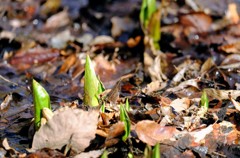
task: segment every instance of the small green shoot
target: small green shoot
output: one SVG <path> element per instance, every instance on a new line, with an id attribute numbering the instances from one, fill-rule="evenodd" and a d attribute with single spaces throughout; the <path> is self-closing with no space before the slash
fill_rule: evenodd
<path id="1" fill-rule="evenodd" d="M 156 50 L 160 50 L 159 42 L 161 38 L 161 32 L 160 28 L 161 18 L 161 7 L 160 5 L 157 9 L 156 0 L 143 0 L 142 3 L 140 14 L 140 19 L 142 26 L 144 32 L 146 37 L 149 37 L 149 44 Z"/>
<path id="2" fill-rule="evenodd" d="M 92 64 L 89 56 L 87 56 L 86 59 L 85 69 L 84 82 L 84 103 L 85 105 L 94 106 L 98 106 L 99 104 L 99 100 L 98 95 L 104 91 L 104 88 L 102 84 L 96 75 Z"/>
<path id="3" fill-rule="evenodd" d="M 158 143 L 154 146 L 152 154 L 152 158 L 160 158 L 160 144 Z"/>
<path id="4" fill-rule="evenodd" d="M 128 158 L 134 158 L 133 154 L 129 152 L 128 154 Z"/>
<path id="5" fill-rule="evenodd" d="M 147 144 L 144 150 L 144 158 L 151 158 L 152 151 L 152 147 L 151 146 Z"/>
<path id="6" fill-rule="evenodd" d="M 128 112 L 130 111 L 130 107 L 129 102 L 127 97 L 125 105 L 127 113 Z"/>
<path id="7" fill-rule="evenodd" d="M 161 154 L 160 153 L 160 144 L 158 143 L 153 147 L 149 146 L 151 145 L 146 145 L 144 152 L 144 158 L 160 158 Z"/>
<path id="8" fill-rule="evenodd" d="M 105 113 L 105 102 L 103 102 L 102 106 L 100 108 L 100 112 Z"/>
<path id="9" fill-rule="evenodd" d="M 102 158 L 108 158 L 108 151 L 106 150 L 105 149 L 101 157 Z"/>
<path id="10" fill-rule="evenodd" d="M 131 130 L 130 128 L 131 124 L 130 120 L 124 105 L 120 105 L 120 119 L 124 124 L 125 133 L 123 137 L 122 138 L 123 141 L 126 141 L 130 134 L 130 130 Z"/>
<path id="11" fill-rule="evenodd" d="M 155 49 L 158 50 L 160 50 L 160 47 L 158 42 L 160 41 L 161 37 L 161 28 L 160 30 L 161 24 L 160 26 L 161 20 L 161 7 L 159 7 L 156 12 L 154 12 L 151 19 L 148 27 L 149 31 L 149 35 L 152 39 L 153 44 Z"/>
<path id="12" fill-rule="evenodd" d="M 36 81 L 33 78 L 32 83 L 33 94 L 34 110 L 34 119 L 35 129 L 37 130 L 39 129 L 42 115 L 42 109 L 45 108 L 49 108 L 51 111 L 50 99 L 49 95 L 45 89 Z"/>
<path id="13" fill-rule="evenodd" d="M 144 29 L 145 29 L 149 26 L 148 25 L 153 13 L 155 12 L 157 8 L 156 7 L 156 0 L 143 0 L 142 2 L 140 14 L 140 20 L 142 24 Z"/>
<path id="14" fill-rule="evenodd" d="M 209 107 L 209 100 L 207 94 L 205 90 L 203 90 L 201 97 L 201 107 L 203 108 L 205 113 L 206 113 Z"/>

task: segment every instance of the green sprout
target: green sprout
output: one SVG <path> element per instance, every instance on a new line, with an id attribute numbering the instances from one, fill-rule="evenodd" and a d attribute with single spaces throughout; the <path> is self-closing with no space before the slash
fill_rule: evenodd
<path id="1" fill-rule="evenodd" d="M 209 107 L 209 100 L 207 94 L 205 90 L 203 90 L 201 97 L 201 107 L 203 108 L 205 113 L 206 113 Z"/>
<path id="2" fill-rule="evenodd" d="M 161 6 L 157 8 L 156 1 L 157 0 L 143 0 L 142 3 L 140 14 L 140 19 L 143 29 L 145 36 L 150 38 L 150 45 L 154 45 L 153 46 L 156 50 L 160 50 L 159 42 L 161 38 L 161 32 L 160 28 L 161 18 Z"/>
<path id="3" fill-rule="evenodd" d="M 134 155 L 133 154 L 129 152 L 128 154 L 128 158 L 134 158 Z"/>
<path id="4" fill-rule="evenodd" d="M 130 111 L 130 107 L 129 102 L 127 97 L 125 105 L 127 113 L 128 112 Z"/>
<path id="5" fill-rule="evenodd" d="M 108 158 L 108 151 L 106 150 L 105 149 L 101 157 L 102 158 Z"/>
<path id="6" fill-rule="evenodd" d="M 102 106 L 100 108 L 100 112 L 105 113 L 105 102 L 103 102 Z"/>
<path id="7" fill-rule="evenodd" d="M 50 99 L 49 95 L 45 89 L 36 81 L 33 78 L 32 83 L 33 96 L 34 108 L 34 122 L 36 131 L 40 126 L 42 115 L 42 110 L 43 108 L 47 108 L 51 110 Z"/>
<path id="8" fill-rule="evenodd" d="M 152 15 L 156 10 L 157 9 L 156 6 L 156 0 L 143 0 L 142 2 L 140 14 L 140 20 L 144 28 L 147 28 L 150 20 L 152 16 Z"/>
<path id="9" fill-rule="evenodd" d="M 124 106 L 125 105 L 120 105 L 120 119 L 124 124 L 125 133 L 123 137 L 122 138 L 123 142 L 124 140 L 125 142 L 130 134 L 130 132 L 131 128 L 130 130 L 131 124 L 130 119 Z"/>
<path id="10" fill-rule="evenodd" d="M 100 81 L 96 75 L 92 64 L 89 56 L 87 56 L 86 59 L 85 69 L 84 82 L 84 103 L 85 105 L 94 106 L 98 106 L 99 104 L 99 94 L 103 92 L 104 90 L 103 84 Z"/>
<path id="11" fill-rule="evenodd" d="M 154 146 L 152 154 L 152 158 L 160 158 L 160 144 L 158 143 Z"/>
<path id="12" fill-rule="evenodd" d="M 153 147 L 149 146 L 151 145 L 146 145 L 144 152 L 144 158 L 160 158 L 160 144 L 158 143 Z"/>

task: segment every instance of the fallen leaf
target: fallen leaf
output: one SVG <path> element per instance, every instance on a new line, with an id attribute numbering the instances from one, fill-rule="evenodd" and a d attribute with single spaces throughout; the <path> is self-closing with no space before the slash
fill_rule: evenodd
<path id="1" fill-rule="evenodd" d="M 240 42 L 239 41 L 231 44 L 229 44 L 223 45 L 219 47 L 219 49 L 227 53 L 236 53 L 236 54 L 240 53 Z"/>
<path id="2" fill-rule="evenodd" d="M 229 94 L 230 94 L 232 98 L 236 99 L 239 95 L 240 97 L 240 90 L 220 90 L 212 88 L 206 88 L 205 90 L 209 98 L 209 100 L 216 99 L 220 100 L 229 99 Z"/>
<path id="3" fill-rule="evenodd" d="M 77 153 L 84 151 L 85 148 L 89 146 L 91 140 L 94 139 L 98 121 L 98 111 L 85 111 L 78 109 L 63 108 L 54 112 L 54 116 L 45 125 L 41 126 L 39 130 L 35 134 L 33 139 L 32 148 L 34 150 L 36 150 L 44 148 L 59 149 L 66 145 L 70 145 L 72 150 Z"/>
<path id="4" fill-rule="evenodd" d="M 232 102 L 235 108 L 239 111 L 240 111 L 240 103 L 235 100 L 230 96 L 232 95 L 228 96 L 230 97 L 230 99 Z"/>
<path id="5" fill-rule="evenodd" d="M 66 60 L 64 62 L 59 71 L 59 73 L 65 73 L 73 66 L 77 59 L 76 54 L 71 54 L 73 55 L 68 56 Z"/>
<path id="6" fill-rule="evenodd" d="M 156 91 L 161 90 L 167 86 L 167 83 L 165 82 L 161 82 L 157 80 L 158 81 L 152 81 L 151 83 L 147 84 L 147 86 L 146 87 L 142 89 L 142 92 L 148 95 L 149 95 L 153 92 Z"/>
<path id="7" fill-rule="evenodd" d="M 209 31 L 211 24 L 212 24 L 212 20 L 210 16 L 206 14 L 202 13 L 191 13 L 193 14 L 184 15 L 180 17 L 180 23 L 184 25 L 186 27 L 184 32 L 185 32 L 186 35 L 189 35 L 193 33 L 203 33 Z"/>
<path id="8" fill-rule="evenodd" d="M 49 18 L 47 20 L 44 27 L 47 30 L 52 30 L 57 29 L 61 27 L 63 27 L 69 24 L 70 22 L 70 20 L 67 10 L 64 10 L 58 13 L 53 15 Z"/>
<path id="9" fill-rule="evenodd" d="M 135 127 L 135 130 L 137 134 L 139 139 L 144 142 L 152 146 L 153 146 L 157 143 L 166 139 L 170 139 L 175 137 L 173 136 L 178 133 L 178 131 L 175 127 L 171 126 L 161 126 L 155 122 L 153 121 L 148 120 L 145 120 L 138 122 Z"/>
<path id="10" fill-rule="evenodd" d="M 205 73 L 211 69 L 215 64 L 212 58 L 208 58 L 203 64 L 200 71 L 201 74 Z"/>
<path id="11" fill-rule="evenodd" d="M 10 107 L 10 104 L 13 99 L 12 94 L 8 94 L 4 99 L 4 100 L 0 105 L 0 111 L 5 110 L 9 105 Z"/>
<path id="12" fill-rule="evenodd" d="M 73 157 L 76 158 L 99 158 L 102 154 L 104 150 L 104 149 L 100 150 L 94 150 L 87 152 L 83 152 Z"/>
<path id="13" fill-rule="evenodd" d="M 178 113 L 179 113 L 184 110 L 187 110 L 189 108 L 190 104 L 190 100 L 187 98 L 183 98 L 179 99 L 176 99 L 170 103 L 170 105 L 174 110 L 175 111 Z"/>

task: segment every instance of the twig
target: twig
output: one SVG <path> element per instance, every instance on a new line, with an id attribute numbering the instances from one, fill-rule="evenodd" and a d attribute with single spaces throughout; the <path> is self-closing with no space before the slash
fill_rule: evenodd
<path id="1" fill-rule="evenodd" d="M 9 80 L 1 75 L 0 74 L 0 78 L 5 81 L 17 86 L 18 86 L 18 84 Z"/>

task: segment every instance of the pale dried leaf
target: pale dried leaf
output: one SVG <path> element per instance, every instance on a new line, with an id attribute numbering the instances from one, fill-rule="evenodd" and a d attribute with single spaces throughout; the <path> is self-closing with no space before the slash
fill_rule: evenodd
<path id="1" fill-rule="evenodd" d="M 214 65 L 214 62 L 212 58 L 208 58 L 203 64 L 200 71 L 201 75 L 203 73 L 205 73 L 210 70 L 210 67 L 211 69 Z"/>
<path id="2" fill-rule="evenodd" d="M 240 111 L 240 103 L 236 101 L 231 97 L 230 98 L 230 99 L 232 102 L 235 108 L 239 111 Z"/>
<path id="3" fill-rule="evenodd" d="M 10 104 L 13 99 L 12 96 L 12 94 L 7 95 L 4 99 L 4 100 L 0 105 L 0 111 L 6 109 Z"/>
<path id="4" fill-rule="evenodd" d="M 239 95 L 240 97 L 240 90 L 219 90 L 212 88 L 206 88 L 205 90 L 210 100 L 215 99 L 221 100 L 226 99 L 230 98 L 229 97 L 229 93 L 230 94 L 232 98 L 236 99 Z"/>
<path id="5" fill-rule="evenodd" d="M 51 17 L 47 19 L 45 26 L 45 29 L 55 29 L 68 25 L 70 22 L 70 20 L 67 10 L 64 10 L 60 12 L 51 16 Z"/>
<path id="6" fill-rule="evenodd" d="M 32 149 L 35 150 L 44 148 L 59 149 L 66 145 L 70 145 L 72 150 L 78 153 L 82 151 L 89 146 L 90 141 L 95 138 L 95 134 L 97 126 L 98 120 L 98 111 L 85 111 L 78 109 L 63 108 L 65 109 L 60 109 L 55 112 L 51 120 L 50 120 L 37 131 L 34 136 L 32 145 Z"/>
<path id="7" fill-rule="evenodd" d="M 102 154 L 104 150 L 104 149 L 100 150 L 94 150 L 87 152 L 83 152 L 73 157 L 76 158 L 99 158 Z"/>
<path id="8" fill-rule="evenodd" d="M 161 59 L 162 58 L 161 55 L 161 54 L 157 56 L 154 60 L 152 65 L 148 68 L 150 75 L 151 79 L 154 81 L 158 80 L 162 82 L 162 81 L 167 80 L 167 78 L 165 74 L 164 74 L 162 70 L 161 63 L 162 62 Z"/>
<path id="9" fill-rule="evenodd" d="M 187 66 L 183 68 L 174 76 L 172 81 L 175 82 L 180 82 L 184 77 L 185 72 L 187 71 L 189 66 Z"/>
<path id="10" fill-rule="evenodd" d="M 148 84 L 147 85 L 145 88 L 143 88 L 142 92 L 149 95 L 150 94 L 155 91 L 161 90 L 162 89 L 166 87 L 167 85 L 167 83 L 166 82 L 154 81 Z"/>
<path id="11" fill-rule="evenodd" d="M 178 113 L 179 113 L 184 110 L 187 110 L 189 108 L 190 104 L 190 100 L 187 98 L 183 98 L 179 99 L 176 99 L 170 103 L 170 105 L 174 110 L 175 111 Z"/>
<path id="12" fill-rule="evenodd" d="M 172 92 L 176 92 L 186 88 L 187 87 L 191 86 L 196 88 L 199 89 L 198 85 L 199 79 L 189 79 L 191 80 L 187 80 L 182 82 L 177 86 L 172 88 L 167 89 L 167 91 Z"/>
<path id="13" fill-rule="evenodd" d="M 99 36 L 95 37 L 93 41 L 92 40 L 91 45 L 95 45 L 106 44 L 113 43 L 114 41 L 114 39 L 112 37 L 104 35 Z"/>

